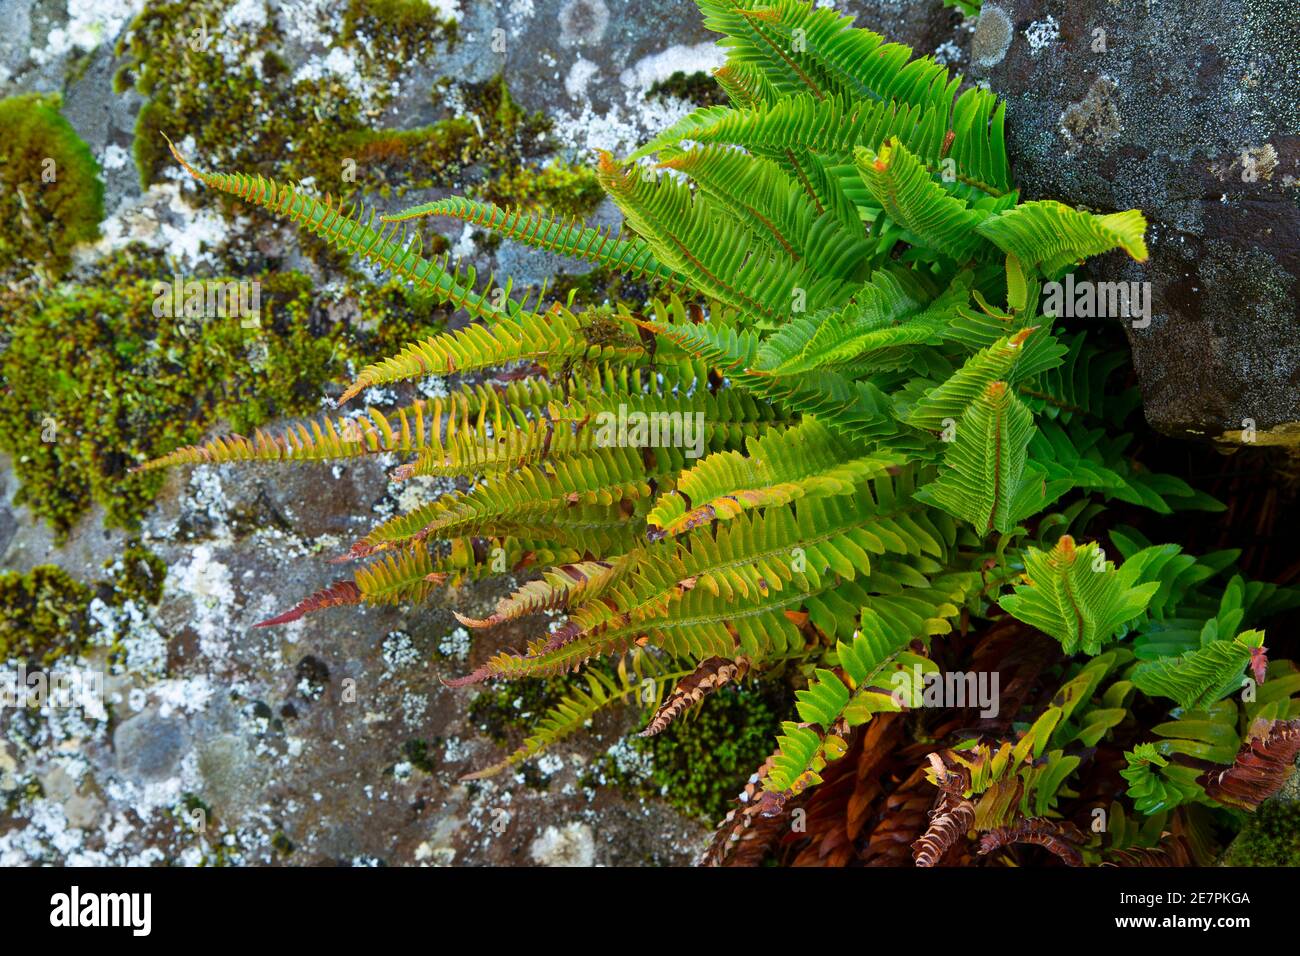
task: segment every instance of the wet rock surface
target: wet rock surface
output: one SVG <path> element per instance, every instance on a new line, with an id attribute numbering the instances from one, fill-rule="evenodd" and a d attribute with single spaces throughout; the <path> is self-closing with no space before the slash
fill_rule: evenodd
<path id="1" fill-rule="evenodd" d="M 999 0 L 983 5 L 972 54 L 972 77 L 985 80 L 1008 100 L 1007 130 L 1013 170 L 1025 198 L 1054 198 L 1104 212 L 1140 207 L 1150 221 L 1150 260 L 1142 266 L 1114 254 L 1089 266 L 1098 281 L 1151 282 L 1152 316 L 1147 328 L 1126 326 L 1150 424 L 1168 434 L 1182 437 L 1294 444 L 1300 440 L 1300 286 L 1300 41 L 1300 24 L 1293 5 L 1275 0 L 1236 0 L 1150 4 L 1142 0 L 1092 0 L 1057 2 Z"/>

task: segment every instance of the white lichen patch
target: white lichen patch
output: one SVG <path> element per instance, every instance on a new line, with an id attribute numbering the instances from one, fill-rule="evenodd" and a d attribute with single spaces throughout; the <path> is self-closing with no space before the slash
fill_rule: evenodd
<path id="1" fill-rule="evenodd" d="M 121 31 L 144 7 L 144 0 L 67 0 L 67 22 L 50 30 L 45 47 L 30 50 L 31 59 L 38 65 L 43 65 L 61 56 L 75 52 L 89 52 L 103 43 L 115 39 Z"/>
<path id="2" fill-rule="evenodd" d="M 622 99 L 599 113 L 586 94 L 593 81 L 601 86 L 596 66 L 583 66 L 584 58 L 578 56 L 568 71 L 565 82 L 566 92 L 582 106 L 577 112 L 558 109 L 554 112 L 556 139 L 564 146 L 584 155 L 601 148 L 617 154 L 626 154 L 646 139 L 652 131 L 668 126 L 690 112 L 693 105 L 673 97 L 647 99 L 646 94 L 655 82 L 666 80 L 675 73 L 709 72 L 724 63 L 725 55 L 715 44 L 709 42 L 692 45 L 677 45 L 642 58 L 623 70 L 619 77 Z"/>
<path id="3" fill-rule="evenodd" d="M 593 829 L 585 823 L 573 822 L 561 827 L 549 826 L 530 845 L 530 855 L 537 864 L 547 866 L 589 867 L 595 865 L 595 843 Z"/>
<path id="4" fill-rule="evenodd" d="M 443 657 L 462 662 L 468 659 L 472 641 L 468 631 L 463 627 L 459 627 L 444 637 L 438 645 L 438 651 Z"/>
<path id="5" fill-rule="evenodd" d="M 192 552 L 189 561 L 170 571 L 167 584 L 173 593 L 189 595 L 193 602 L 192 626 L 198 634 L 200 651 L 213 662 L 214 667 L 224 668 L 229 652 L 232 627 L 232 609 L 236 601 L 229 566 L 216 558 L 213 547 L 205 542 L 196 546 Z"/>
<path id="6" fill-rule="evenodd" d="M 1036 56 L 1040 54 L 1042 50 L 1053 45 L 1060 40 L 1060 31 L 1058 22 L 1049 14 L 1044 20 L 1032 22 L 1023 33 L 1030 47 L 1031 55 Z"/>

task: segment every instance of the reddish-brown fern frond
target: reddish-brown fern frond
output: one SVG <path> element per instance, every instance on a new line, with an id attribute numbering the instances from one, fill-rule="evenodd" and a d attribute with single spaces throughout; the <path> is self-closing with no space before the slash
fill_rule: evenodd
<path id="1" fill-rule="evenodd" d="M 331 607 L 355 605 L 360 604 L 364 599 L 362 592 L 354 582 L 341 580 L 316 592 L 289 610 L 275 617 L 256 623 L 254 627 L 268 627 L 288 623 L 299 619 L 312 612 Z"/>
<path id="2" fill-rule="evenodd" d="M 1278 793 L 1293 771 L 1297 755 L 1300 751 L 1300 717 L 1287 721 L 1256 721 L 1232 766 L 1224 770 L 1210 773 L 1204 785 L 1208 795 L 1219 801 L 1253 810 L 1266 799 Z"/>
<path id="3" fill-rule="evenodd" d="M 725 684 L 742 679 L 750 666 L 750 660 L 742 655 L 733 660 L 715 656 L 700 663 L 692 673 L 681 679 L 665 699 L 647 726 L 637 736 L 648 737 L 659 734 L 685 711 Z"/>
<path id="4" fill-rule="evenodd" d="M 1041 846 L 1050 851 L 1070 867 L 1082 866 L 1084 861 L 1078 847 L 1086 842 L 1086 837 L 1077 827 L 1067 821 L 1058 821 L 1040 817 L 1022 819 L 1011 825 L 996 828 L 983 834 L 980 841 L 979 854 L 984 857 L 1001 848 L 1014 843 L 1025 843 Z"/>
<path id="5" fill-rule="evenodd" d="M 940 792 L 930 813 L 927 831 L 913 845 L 913 856 L 917 867 L 934 867 L 952 847 L 973 827 L 975 819 L 975 805 L 962 794 L 969 784 L 969 776 L 963 767 L 960 772 L 948 769 L 935 753 L 928 757 L 937 776 Z"/>

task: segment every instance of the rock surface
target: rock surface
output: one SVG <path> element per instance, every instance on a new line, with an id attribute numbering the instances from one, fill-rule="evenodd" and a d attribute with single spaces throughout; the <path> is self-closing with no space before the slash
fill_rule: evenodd
<path id="1" fill-rule="evenodd" d="M 1099 281 L 1150 281 L 1153 311 L 1148 328 L 1127 327 L 1149 423 L 1169 435 L 1226 441 L 1300 444 L 1300 70 L 1300 19 L 1286 0 L 1226 0 L 1216 3 L 1127 0 L 998 0 L 983 5 L 972 49 L 972 77 L 988 81 L 1008 102 L 1008 141 L 1014 173 L 1025 198 L 1053 198 L 1105 212 L 1139 207 L 1150 221 L 1150 260 L 1143 266 L 1112 254 L 1089 269 Z"/>

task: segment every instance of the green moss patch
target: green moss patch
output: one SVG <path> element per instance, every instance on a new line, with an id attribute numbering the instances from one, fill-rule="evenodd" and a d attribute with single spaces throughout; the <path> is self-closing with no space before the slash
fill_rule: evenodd
<path id="1" fill-rule="evenodd" d="M 299 272 L 259 275 L 262 316 L 258 328 L 246 328 L 238 317 L 191 321 L 155 316 L 156 283 L 173 280 L 141 260 L 119 257 L 107 265 L 94 284 L 62 287 L 42 301 L 19 301 L 7 350 L 0 357 L 0 448 L 11 455 L 20 484 L 17 499 L 64 535 L 93 501 L 103 505 L 109 526 L 131 527 L 153 502 L 165 477 L 164 473 L 130 474 L 132 466 L 199 439 L 219 422 L 242 434 L 277 417 L 317 413 L 326 385 L 349 377 L 348 362 L 365 361 L 440 329 L 444 314 L 410 299 L 402 286 L 364 287 L 352 293 L 365 326 L 329 319 L 328 303 Z"/>
<path id="2" fill-rule="evenodd" d="M 770 755 L 772 738 L 779 732 L 781 710 L 773 687 L 745 686 L 724 688 L 706 700 L 695 715 L 676 721 L 655 738 L 628 737 L 595 764 L 585 780 L 590 783 L 601 778 L 642 796 L 661 796 L 683 813 L 712 823 L 722 818 L 751 774 Z"/>
<path id="3" fill-rule="evenodd" d="M 1224 863 L 1231 866 L 1262 866 L 1293 867 L 1300 866 L 1300 803 L 1271 801 L 1261 805 L 1248 821 L 1225 855 Z"/>
<path id="4" fill-rule="evenodd" d="M 56 95 L 29 94 L 0 101 L 0 280 L 15 280 L 34 274 L 46 281 L 62 275 L 68 265 L 70 250 L 76 243 L 96 239 L 103 214 L 103 188 L 97 165 L 86 145 L 59 112 L 60 98 Z"/>
<path id="5" fill-rule="evenodd" d="M 0 573 L 0 662 L 17 659 L 44 666 L 65 655 L 75 655 L 83 649 L 91 633 L 87 610 L 94 592 L 55 565 L 41 565 L 24 574 L 13 572 Z"/>

